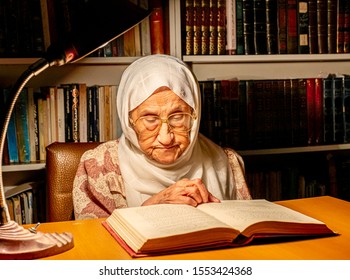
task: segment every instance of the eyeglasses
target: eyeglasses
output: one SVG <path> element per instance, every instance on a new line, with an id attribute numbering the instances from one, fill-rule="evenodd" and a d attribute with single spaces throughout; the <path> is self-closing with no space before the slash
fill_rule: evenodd
<path id="1" fill-rule="evenodd" d="M 169 127 L 172 132 L 187 132 L 191 130 L 193 123 L 196 118 L 196 114 L 184 113 L 173 113 L 175 114 L 170 114 L 167 118 L 163 119 L 158 116 L 152 115 L 143 116 L 134 121 L 130 117 L 130 121 L 134 128 L 136 133 L 140 134 L 149 133 L 150 135 L 154 135 L 158 133 L 163 123 L 167 123 Z"/>

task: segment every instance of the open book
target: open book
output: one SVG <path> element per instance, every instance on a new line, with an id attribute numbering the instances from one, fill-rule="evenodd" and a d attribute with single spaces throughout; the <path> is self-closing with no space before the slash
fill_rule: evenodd
<path id="1" fill-rule="evenodd" d="M 106 228 L 128 252 L 133 257 L 149 255 L 155 255 L 185 251 L 205 249 L 229 246 L 244 246 L 256 238 L 316 236 L 336 235 L 324 223 L 286 207 L 264 200 L 231 200 L 218 203 L 210 203 L 202 204 L 195 208 L 187 205 L 161 204 L 143 207 L 117 209 L 102 223 Z"/>

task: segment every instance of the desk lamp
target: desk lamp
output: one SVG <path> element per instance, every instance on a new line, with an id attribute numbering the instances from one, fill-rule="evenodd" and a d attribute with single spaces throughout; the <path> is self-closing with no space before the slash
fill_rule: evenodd
<path id="1" fill-rule="evenodd" d="M 14 84 L 7 113 L 4 121 L 1 135 L 0 150 L 0 259 L 33 259 L 45 257 L 57 254 L 68 250 L 74 247 L 73 236 L 69 233 L 47 233 L 37 232 L 35 228 L 25 229 L 10 218 L 9 211 L 6 202 L 4 191 L 2 172 L 2 161 L 5 142 L 7 132 L 10 118 L 17 100 L 24 87 L 31 78 L 38 75 L 51 66 L 59 66 L 77 61 L 102 47 L 136 25 L 150 14 L 148 10 L 143 9 L 127 0 L 86 0 L 84 4 L 79 10 L 76 16 L 73 20 L 71 31 L 65 38 L 58 43 L 54 43 L 49 46 L 45 56 L 28 67 Z"/>

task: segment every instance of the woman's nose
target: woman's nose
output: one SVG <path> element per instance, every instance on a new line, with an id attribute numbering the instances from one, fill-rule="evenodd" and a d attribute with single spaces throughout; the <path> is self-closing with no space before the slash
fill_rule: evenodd
<path id="1" fill-rule="evenodd" d="M 162 122 L 161 127 L 158 134 L 158 138 L 157 138 L 160 144 L 161 143 L 163 145 L 167 145 L 171 144 L 174 138 L 174 136 L 173 132 L 172 132 L 170 127 L 167 122 Z"/>

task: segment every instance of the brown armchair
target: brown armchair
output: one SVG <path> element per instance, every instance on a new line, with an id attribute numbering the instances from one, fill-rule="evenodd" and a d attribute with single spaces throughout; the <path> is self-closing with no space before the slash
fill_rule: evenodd
<path id="1" fill-rule="evenodd" d="M 46 147 L 46 168 L 47 186 L 46 190 L 47 204 L 47 220 L 50 222 L 73 220 L 74 218 L 73 207 L 72 192 L 73 182 L 81 156 L 87 150 L 92 149 L 101 144 L 97 142 L 83 143 L 63 143 L 55 142 Z"/>

